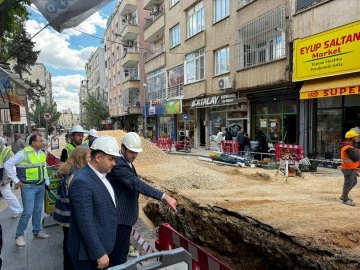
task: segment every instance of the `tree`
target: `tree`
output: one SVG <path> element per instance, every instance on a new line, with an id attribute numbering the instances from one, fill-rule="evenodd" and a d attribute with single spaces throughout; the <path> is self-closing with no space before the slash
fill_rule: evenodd
<path id="1" fill-rule="evenodd" d="M 109 116 L 108 109 L 105 104 L 105 103 L 101 98 L 97 98 L 96 95 L 92 95 L 88 94 L 84 101 L 82 105 L 83 105 L 85 109 L 86 119 L 86 123 L 84 123 L 88 128 L 92 128 L 101 129 L 101 122 Z"/>
<path id="2" fill-rule="evenodd" d="M 45 127 L 47 122 L 43 119 L 44 113 L 49 113 L 53 116 L 52 117 L 51 119 L 47 121 L 48 130 L 48 134 L 51 134 L 54 129 L 53 125 L 54 126 L 56 126 L 61 114 L 60 112 L 57 112 L 57 105 L 56 103 L 49 105 L 38 103 L 31 107 L 31 111 L 29 114 L 30 118 L 34 123 L 40 127 Z"/>

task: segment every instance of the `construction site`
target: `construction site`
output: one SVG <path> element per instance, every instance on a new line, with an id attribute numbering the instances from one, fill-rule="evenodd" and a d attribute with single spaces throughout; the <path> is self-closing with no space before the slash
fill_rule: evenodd
<path id="1" fill-rule="evenodd" d="M 300 176 L 287 178 L 282 174 L 276 175 L 276 171 L 257 167 L 240 167 L 222 166 L 198 160 L 198 157 L 189 155 L 172 155 L 163 151 L 150 141 L 143 139 L 143 152 L 139 154 L 134 164 L 138 173 L 147 183 L 164 191 L 174 197 L 178 203 L 178 209 L 176 213 L 166 205 L 149 198 L 141 198 L 141 218 L 149 228 L 153 229 L 167 222 L 180 233 L 218 258 L 233 269 L 358 269 L 360 265 L 360 230 L 358 226 L 359 215 L 358 206 L 353 207 L 342 204 L 339 198 L 342 190 L 343 178 L 340 169 L 330 169 L 322 171 L 304 173 Z M 110 135 L 117 139 L 120 145 L 124 131 L 102 131 L 99 135 Z M 357 187 L 349 194 L 357 203 L 360 194 Z"/>

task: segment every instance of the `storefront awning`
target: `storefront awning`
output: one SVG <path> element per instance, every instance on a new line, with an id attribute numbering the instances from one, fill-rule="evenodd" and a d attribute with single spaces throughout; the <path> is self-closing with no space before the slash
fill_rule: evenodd
<path id="1" fill-rule="evenodd" d="M 315 80 L 307 81 L 305 82 L 300 91 L 300 99 L 309 99 L 329 97 L 351 95 L 360 94 L 360 73 L 353 73 L 349 74 L 338 76 L 323 78 Z"/>

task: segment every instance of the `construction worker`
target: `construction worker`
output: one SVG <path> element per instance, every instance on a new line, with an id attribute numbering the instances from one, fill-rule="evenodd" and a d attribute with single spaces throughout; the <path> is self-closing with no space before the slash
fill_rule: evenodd
<path id="1" fill-rule="evenodd" d="M 352 129 L 345 134 L 345 140 L 342 144 L 341 153 L 341 170 L 344 176 L 344 182 L 342 194 L 340 198 L 343 204 L 352 206 L 356 206 L 352 199 L 347 196 L 351 190 L 357 183 L 357 173 L 356 171 L 359 166 L 360 162 L 359 163 L 360 158 L 358 153 L 355 147 L 355 138 L 360 135 Z"/>
<path id="2" fill-rule="evenodd" d="M 31 136 L 29 140 L 30 146 L 26 147 L 11 158 L 4 164 L 4 167 L 8 176 L 21 188 L 21 193 L 23 205 L 24 208 L 19 221 L 16 232 L 16 244 L 19 246 L 25 246 L 26 242 L 24 236 L 24 232 L 26 228 L 29 220 L 32 216 L 33 231 L 34 237 L 37 238 L 45 239 L 49 237 L 49 235 L 41 231 L 41 214 L 44 201 L 45 185 L 49 188 L 50 182 L 47 174 L 46 163 L 46 154 L 41 150 L 44 146 L 44 138 L 39 134 Z M 14 165 L 16 168 L 16 175 L 13 169 Z"/>
<path id="3" fill-rule="evenodd" d="M 139 206 L 138 199 L 140 193 L 144 195 L 161 201 L 165 201 L 168 205 L 176 211 L 176 200 L 168 195 L 143 182 L 138 176 L 134 167 L 133 163 L 139 152 L 143 152 L 141 139 L 137 133 L 133 132 L 129 132 L 123 137 L 121 147 L 121 156 L 116 158 L 116 164 L 107 176 L 114 189 L 116 197 L 118 201 L 118 224 L 115 247 L 113 253 L 113 262 L 116 266 L 125 262 L 129 251 L 131 228 L 137 222 L 139 211 Z"/>
<path id="4" fill-rule="evenodd" d="M 90 129 L 88 135 L 86 139 L 85 137 L 84 144 L 83 142 L 82 146 L 87 147 L 89 148 L 93 142 L 97 137 L 99 137 L 97 130 L 93 129 Z"/>
<path id="5" fill-rule="evenodd" d="M 10 186 L 10 180 L 6 172 L 3 167 L 4 163 L 8 160 L 13 156 L 13 153 L 10 147 L 6 147 L 3 139 L 1 137 L 0 139 L 0 190 L 2 195 L 8 204 L 9 207 L 12 212 L 12 218 L 16 218 L 20 216 L 23 210 L 17 198 L 12 192 Z"/>
<path id="6" fill-rule="evenodd" d="M 70 132 L 71 136 L 71 142 L 65 146 L 66 147 L 62 150 L 60 158 L 60 164 L 61 164 L 67 160 L 71 155 L 75 148 L 76 147 L 81 145 L 83 140 L 84 135 L 84 131 L 83 127 L 79 125 L 74 125 L 76 126 L 73 126 Z"/>

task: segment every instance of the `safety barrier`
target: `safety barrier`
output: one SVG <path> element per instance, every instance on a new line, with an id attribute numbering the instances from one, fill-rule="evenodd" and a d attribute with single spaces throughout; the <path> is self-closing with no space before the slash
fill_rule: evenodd
<path id="1" fill-rule="evenodd" d="M 286 149 L 289 149 L 290 155 L 297 161 L 298 161 L 304 158 L 303 149 L 301 145 L 289 144 L 276 144 L 275 147 L 275 156 L 277 161 L 279 161 L 285 153 Z"/>
<path id="2" fill-rule="evenodd" d="M 239 152 L 239 146 L 237 141 L 227 140 L 225 140 L 221 142 L 222 146 L 222 149 L 224 153 L 229 154 L 238 154 Z"/>
<path id="3" fill-rule="evenodd" d="M 57 167 L 60 165 L 60 162 L 58 158 L 50 152 L 47 152 L 46 157 L 47 155 L 47 164 L 48 166 Z"/>
<path id="4" fill-rule="evenodd" d="M 171 151 L 172 148 L 172 144 L 173 142 L 172 138 L 158 138 L 156 142 L 156 145 L 161 149 L 164 151 Z"/>
<path id="5" fill-rule="evenodd" d="M 168 224 L 164 224 L 160 226 L 158 234 L 159 238 L 155 243 L 156 249 L 160 251 L 167 250 L 182 247 L 192 255 L 192 270 L 210 270 L 214 269 L 223 270 L 230 270 L 231 268 L 226 265 L 204 250 L 190 241 L 175 230 Z"/>

